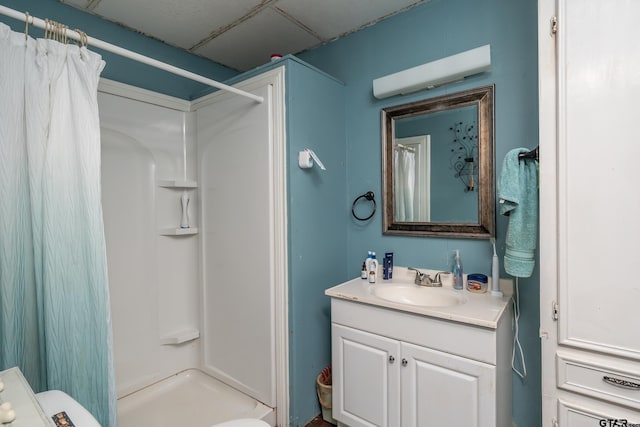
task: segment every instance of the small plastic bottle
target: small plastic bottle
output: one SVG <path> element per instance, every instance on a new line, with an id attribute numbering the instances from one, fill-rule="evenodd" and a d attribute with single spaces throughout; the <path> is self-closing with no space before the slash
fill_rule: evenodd
<path id="1" fill-rule="evenodd" d="M 453 280 L 453 285 L 454 289 L 461 290 L 464 288 L 463 269 L 461 258 L 458 250 L 456 248 L 456 253 L 453 264 L 452 268 Z"/>
<path id="2" fill-rule="evenodd" d="M 370 269 L 370 266 L 372 258 L 372 251 L 368 251 L 367 257 L 365 261 L 365 267 L 367 272 L 367 276 L 368 278 L 368 273 Z"/>
<path id="3" fill-rule="evenodd" d="M 376 258 L 376 254 L 375 252 L 371 252 L 371 258 L 368 259 L 366 264 L 369 278 L 369 283 L 375 283 L 377 278 L 378 266 L 378 262 Z"/>

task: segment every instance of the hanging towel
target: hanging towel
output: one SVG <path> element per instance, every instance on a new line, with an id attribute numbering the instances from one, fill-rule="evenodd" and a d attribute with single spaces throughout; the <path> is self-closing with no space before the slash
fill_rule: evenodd
<path id="1" fill-rule="evenodd" d="M 505 157 L 498 186 L 499 190 L 499 206 L 500 214 L 508 216 L 509 220 L 505 242 L 504 268 L 507 273 L 515 277 L 531 277 L 535 263 L 534 255 L 537 239 L 538 209 L 538 195 L 537 162 L 530 160 L 519 160 L 518 154 L 530 151 L 524 147 L 510 150 Z"/>

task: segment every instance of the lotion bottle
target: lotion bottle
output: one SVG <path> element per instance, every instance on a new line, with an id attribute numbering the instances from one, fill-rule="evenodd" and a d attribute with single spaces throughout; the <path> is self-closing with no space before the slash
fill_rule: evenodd
<path id="1" fill-rule="evenodd" d="M 367 256 L 363 264 L 363 270 L 361 273 L 361 277 L 365 279 L 368 279 L 369 268 L 372 257 L 372 251 L 368 251 Z"/>
<path id="2" fill-rule="evenodd" d="M 378 261 L 377 261 L 375 252 L 371 252 L 371 256 L 372 257 L 367 260 L 367 266 L 369 281 L 369 283 L 375 283 L 377 278 L 378 266 Z"/>

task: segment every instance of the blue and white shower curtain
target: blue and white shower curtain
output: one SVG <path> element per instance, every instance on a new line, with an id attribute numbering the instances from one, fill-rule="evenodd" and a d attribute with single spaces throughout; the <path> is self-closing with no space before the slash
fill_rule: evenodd
<path id="1" fill-rule="evenodd" d="M 116 407 L 110 311 L 100 185 L 100 137 L 97 98 L 99 76 L 105 64 L 99 55 L 74 45 L 67 45 L 51 40 L 27 38 L 0 22 L 0 370 L 18 365 L 35 390 L 57 389 L 65 391 L 90 410 L 104 427 L 116 426 Z"/>

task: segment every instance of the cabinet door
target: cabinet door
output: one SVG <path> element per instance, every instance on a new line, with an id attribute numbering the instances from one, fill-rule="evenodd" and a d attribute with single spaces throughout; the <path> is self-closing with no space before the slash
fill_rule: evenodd
<path id="1" fill-rule="evenodd" d="M 635 137 L 640 86 L 638 79 L 640 60 L 638 52 L 640 1 L 560 0 L 558 15 L 558 109 L 558 219 L 559 336 L 560 344 L 593 350 L 640 360 L 640 341 L 629 315 L 638 311 L 638 286 L 632 271 L 638 259 L 640 192 L 631 189 L 637 176 L 640 145 Z M 603 29 L 605 33 L 593 29 Z"/>
<path id="2" fill-rule="evenodd" d="M 402 427 L 435 426 L 455 425 L 469 427 L 496 427 L 496 393 L 495 366 L 402 342 L 401 346 L 402 358 L 401 362 L 402 404 Z"/>
<path id="3" fill-rule="evenodd" d="M 333 391 L 333 418 L 352 427 L 396 427 L 400 425 L 400 395 L 399 380 L 400 346 L 398 341 L 339 325 L 333 323 L 332 328 Z"/>

